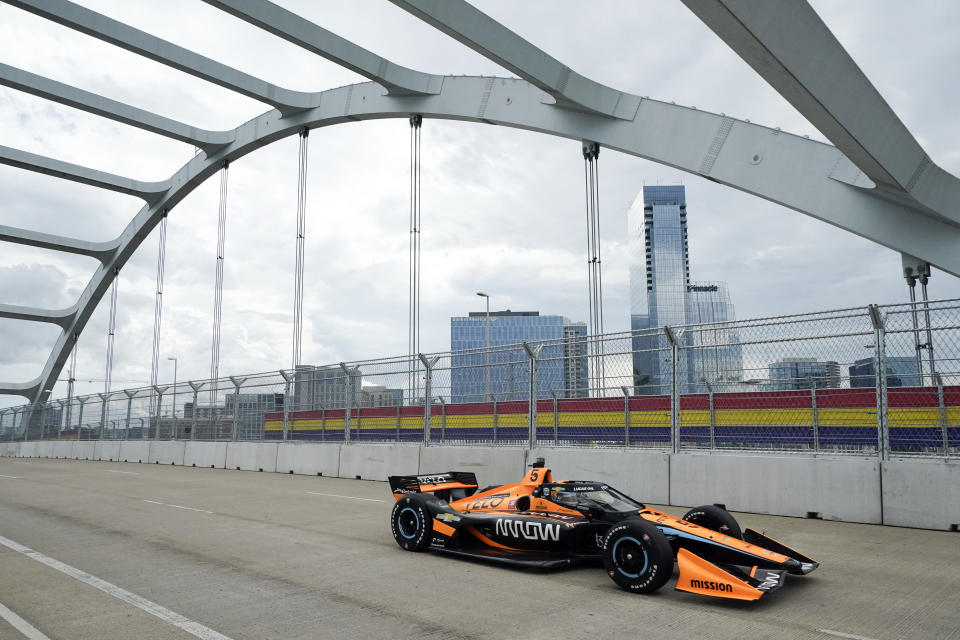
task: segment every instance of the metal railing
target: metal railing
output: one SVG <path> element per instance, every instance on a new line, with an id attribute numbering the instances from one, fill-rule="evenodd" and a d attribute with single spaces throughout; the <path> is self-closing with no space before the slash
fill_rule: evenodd
<path id="1" fill-rule="evenodd" d="M 677 451 L 692 449 L 769 450 L 832 454 L 960 456 L 960 300 L 942 300 L 923 303 L 877 306 L 722 323 L 670 327 L 589 337 L 573 335 L 560 339 L 451 352 L 360 361 L 116 391 L 0 410 L 0 441 L 171 439 L 249 441 L 414 442 L 460 444 L 651 447 Z"/>

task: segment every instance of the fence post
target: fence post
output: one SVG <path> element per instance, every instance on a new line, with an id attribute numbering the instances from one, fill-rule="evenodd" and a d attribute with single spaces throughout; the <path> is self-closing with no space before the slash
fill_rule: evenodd
<path id="1" fill-rule="evenodd" d="M 348 445 L 351 441 L 351 410 L 353 402 L 354 391 L 352 381 L 352 372 L 342 361 L 339 365 L 344 374 L 345 393 L 344 394 L 345 401 L 344 428 L 344 443 Z"/>
<path id="2" fill-rule="evenodd" d="M 289 409 L 290 387 L 293 376 L 294 375 L 281 370 L 279 372 L 284 381 L 283 421 L 282 422 L 282 441 L 288 441 Z"/>
<path id="3" fill-rule="evenodd" d="M 630 446 L 630 407 L 629 400 L 631 392 L 630 388 L 627 386 L 620 386 L 621 390 L 624 396 L 624 446 L 626 447 Z"/>
<path id="4" fill-rule="evenodd" d="M 104 439 L 106 428 L 106 424 L 107 404 L 110 394 L 104 393 L 98 393 L 97 395 L 99 396 L 102 402 L 101 420 L 100 431 L 100 435 L 99 439 Z"/>
<path id="5" fill-rule="evenodd" d="M 58 423 L 57 434 L 57 440 L 61 440 L 61 436 L 63 424 L 64 414 L 64 409 L 65 401 L 61 399 L 57 401 L 60 411 Z"/>
<path id="6" fill-rule="evenodd" d="M 78 397 L 77 399 L 79 406 L 78 418 L 77 427 L 77 439 L 80 440 L 82 433 L 82 422 L 84 405 L 88 398 L 84 396 L 85 397 Z"/>
<path id="7" fill-rule="evenodd" d="M 422 353 L 418 353 L 418 358 L 425 368 L 424 428 L 424 441 L 425 445 L 429 445 L 431 440 L 431 435 L 430 431 L 431 425 L 432 403 L 432 378 L 433 368 L 439 360 L 439 356 L 435 356 L 428 360 Z"/>
<path id="8" fill-rule="evenodd" d="M 867 309 L 875 332 L 876 351 L 875 358 L 878 441 L 878 454 L 881 460 L 889 460 L 890 450 L 888 415 L 888 408 L 885 347 L 885 330 L 884 321 L 879 308 L 876 304 L 870 304 Z"/>
<path id="9" fill-rule="evenodd" d="M 132 408 L 132 399 L 137 393 L 128 389 L 124 389 L 124 394 L 128 397 L 126 415 L 124 440 L 129 439 L 130 424 Z M 144 438 L 143 434 L 141 434 L 141 438 Z"/>
<path id="10" fill-rule="evenodd" d="M 446 403 L 442 396 L 438 396 L 437 399 L 441 405 L 441 444 L 445 444 L 446 418 Z"/>
<path id="11" fill-rule="evenodd" d="M 945 458 L 948 455 L 949 445 L 949 437 L 947 425 L 944 392 L 942 380 L 940 373 L 933 374 L 936 385 L 938 401 L 939 416 L 942 439 L 943 454 Z"/>
<path id="12" fill-rule="evenodd" d="M 559 429 L 558 396 L 557 392 L 554 390 L 550 391 L 553 401 L 553 426 L 554 444 L 555 446 L 559 444 L 558 433 Z"/>
<path id="13" fill-rule="evenodd" d="M 231 428 L 231 441 L 238 441 L 239 409 L 239 396 L 242 385 L 246 380 L 248 378 L 239 378 L 232 376 L 228 376 L 234 387 L 233 418 Z"/>
<path id="14" fill-rule="evenodd" d="M 498 440 L 498 423 L 497 402 L 495 394 L 488 394 L 492 402 L 493 420 L 492 426 L 493 430 L 493 441 L 495 445 Z"/>
<path id="15" fill-rule="evenodd" d="M 683 333 L 682 329 L 678 331 L 668 326 L 664 326 L 663 330 L 671 347 L 671 416 L 670 420 L 671 438 L 671 449 L 673 453 L 678 453 L 680 449 L 679 408 L 679 399 L 677 379 L 679 355 L 679 340 Z"/>
<path id="16" fill-rule="evenodd" d="M 814 449 L 815 453 L 820 453 L 819 417 L 818 410 L 818 404 L 816 380 L 812 380 L 811 385 L 812 423 Z"/>
<path id="17" fill-rule="evenodd" d="M 156 394 L 157 401 L 156 410 L 156 428 L 154 432 L 154 440 L 159 440 L 160 438 L 161 415 L 162 403 L 162 397 L 166 390 L 170 388 L 169 385 L 162 387 L 156 386 L 152 387 Z"/>
<path id="18" fill-rule="evenodd" d="M 200 389 L 204 386 L 205 382 L 197 382 L 189 381 L 188 383 L 193 391 L 193 400 L 191 420 L 191 440 L 196 440 L 197 428 L 197 417 L 199 412 L 198 403 L 198 397 Z"/>
<path id="19" fill-rule="evenodd" d="M 522 346 L 529 360 L 528 412 L 528 436 L 529 448 L 534 448 L 537 443 L 537 402 L 538 360 L 543 348 L 542 344 L 532 346 L 523 341 Z"/>
<path id="20" fill-rule="evenodd" d="M 709 419 L 708 428 L 709 446 L 710 450 L 714 450 L 716 447 L 715 432 L 715 415 L 714 392 L 713 384 L 705 378 L 701 378 L 701 382 L 705 385 L 708 391 L 708 411 Z"/>

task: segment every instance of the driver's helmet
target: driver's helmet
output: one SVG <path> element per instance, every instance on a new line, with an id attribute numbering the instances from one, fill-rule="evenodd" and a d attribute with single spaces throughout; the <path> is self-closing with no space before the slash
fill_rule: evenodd
<path id="1" fill-rule="evenodd" d="M 576 507 L 579 499 L 575 493 L 567 491 L 559 491 L 555 496 L 555 501 L 559 504 L 569 507 Z"/>

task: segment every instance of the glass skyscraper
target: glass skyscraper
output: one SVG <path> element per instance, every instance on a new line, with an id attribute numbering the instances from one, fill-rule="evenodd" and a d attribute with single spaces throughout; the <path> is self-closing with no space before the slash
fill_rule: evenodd
<path id="1" fill-rule="evenodd" d="M 735 319 L 733 306 L 725 282 L 691 283 L 688 249 L 687 210 L 684 185 L 673 186 L 645 186 L 628 213 L 631 259 L 631 329 L 640 334 L 633 337 L 633 372 L 635 392 L 639 394 L 669 393 L 673 369 L 669 343 L 661 328 L 665 326 L 680 326 L 697 323 L 722 323 L 707 329 L 689 332 L 680 337 L 684 353 L 677 363 L 678 382 L 683 392 L 699 391 L 708 383 L 742 379 L 742 356 L 735 331 L 723 325 Z"/>
<path id="2" fill-rule="evenodd" d="M 489 393 L 497 400 L 529 400 L 529 359 L 519 343 L 546 342 L 538 361 L 538 383 L 536 395 L 539 399 L 552 398 L 552 391 L 559 397 L 586 397 L 588 378 L 586 343 L 587 326 L 582 322 L 572 322 L 559 315 L 541 315 L 536 311 L 507 311 L 490 311 Z M 486 337 L 487 319 L 485 312 L 470 312 L 468 317 L 451 317 L 451 348 L 452 354 L 451 403 L 488 401 Z M 508 345 L 518 345 L 511 349 L 502 348 Z"/>
<path id="3" fill-rule="evenodd" d="M 909 387 L 920 386 L 920 377 L 918 372 L 917 361 L 915 357 L 898 357 L 886 356 L 885 361 L 887 374 L 886 383 L 888 387 Z M 866 358 L 855 361 L 849 368 L 850 388 L 867 387 L 876 387 L 876 367 L 874 358 Z"/>
<path id="4" fill-rule="evenodd" d="M 789 358 L 779 360 L 769 365 L 770 391 L 781 391 L 834 388 L 840 388 L 840 368 L 838 363 L 834 361 L 819 361 L 814 358 Z"/>

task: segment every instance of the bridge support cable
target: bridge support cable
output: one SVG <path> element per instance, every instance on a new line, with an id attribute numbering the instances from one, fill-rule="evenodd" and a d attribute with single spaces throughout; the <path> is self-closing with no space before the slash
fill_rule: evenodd
<path id="1" fill-rule="evenodd" d="M 293 333 L 292 368 L 294 369 L 301 364 L 302 346 L 303 287 L 304 275 L 305 216 L 308 160 L 308 140 L 309 130 L 305 127 L 300 132 L 299 143 L 298 174 L 297 226 L 295 244 L 294 322 Z"/>
<path id="2" fill-rule="evenodd" d="M 222 298 L 226 229 L 227 203 L 227 191 L 229 163 L 224 160 L 220 172 L 220 182 L 216 262 L 214 296 L 214 306 L 212 336 L 211 363 L 210 377 L 212 381 L 211 392 L 211 406 L 216 408 L 217 400 L 217 381 L 219 370 L 220 338 Z"/>
<path id="3" fill-rule="evenodd" d="M 108 319 L 108 327 L 104 387 L 104 395 L 110 395 L 113 363 L 115 331 L 116 327 L 116 313 L 117 297 L 119 274 L 119 268 L 115 268 L 114 273 L 114 278 L 111 284 L 109 316 Z"/>
<path id="4" fill-rule="evenodd" d="M 156 275 L 155 310 L 153 333 L 151 370 L 150 384 L 151 388 L 156 387 L 158 380 L 158 366 L 160 355 L 160 337 L 163 297 L 163 285 L 165 269 L 165 251 L 167 232 L 167 212 L 164 210 L 159 226 L 158 251 Z M 151 410 L 154 410 L 154 399 L 151 395 Z"/>
<path id="5" fill-rule="evenodd" d="M 584 161 L 587 223 L 587 243 L 589 326 L 589 355 L 593 360 L 590 377 L 594 387 L 601 395 L 604 389 L 605 379 L 602 336 L 604 331 L 603 322 L 603 300 L 600 240 L 599 191 L 599 144 L 585 141 L 582 148 Z"/>
<path id="6" fill-rule="evenodd" d="M 908 286 L 910 299 L 911 317 L 917 373 L 920 386 L 925 386 L 924 362 L 922 354 L 923 350 L 927 350 L 927 363 L 931 386 L 937 384 L 937 375 L 934 354 L 927 287 L 931 273 L 930 264 L 907 254 L 902 254 L 904 276 Z M 926 342 L 920 343 L 920 328 L 918 320 L 918 308 L 915 289 L 917 281 L 921 282 L 922 299 L 924 318 L 924 329 L 926 336 Z"/>
<path id="7" fill-rule="evenodd" d="M 925 320 L 926 334 L 926 346 L 928 358 L 928 363 L 931 379 L 931 386 L 936 385 L 937 373 L 935 365 L 934 348 L 932 338 L 931 323 L 927 285 L 930 275 L 929 265 L 926 265 L 926 269 L 921 272 L 918 278 L 921 284 L 921 288 Z"/>
<path id="8" fill-rule="evenodd" d="M 421 156 L 421 135 L 422 115 L 411 115 L 409 119 L 410 127 L 410 213 L 409 217 L 408 306 L 408 351 L 409 357 L 408 390 L 411 401 L 415 401 L 419 388 L 418 380 L 420 344 L 419 336 L 420 324 L 421 241 L 420 192 Z"/>
<path id="9" fill-rule="evenodd" d="M 78 338 L 79 333 L 72 333 L 73 346 L 71 350 L 68 380 L 68 390 L 66 403 L 66 411 L 65 424 L 67 429 L 70 428 L 72 413 L 72 406 L 73 402 L 76 378 L 76 365 Z M 79 424 L 78 431 L 77 439 L 79 439 Z"/>

